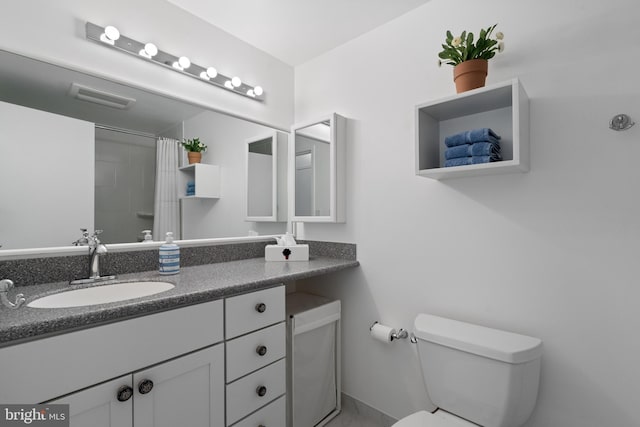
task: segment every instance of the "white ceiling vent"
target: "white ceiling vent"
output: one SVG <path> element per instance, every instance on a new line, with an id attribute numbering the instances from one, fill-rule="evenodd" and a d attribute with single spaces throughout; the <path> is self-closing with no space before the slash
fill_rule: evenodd
<path id="1" fill-rule="evenodd" d="M 136 99 L 110 93 L 81 85 L 77 83 L 73 83 L 70 88 L 69 95 L 77 99 L 94 103 L 113 108 L 122 109 L 129 109 L 136 101 Z"/>

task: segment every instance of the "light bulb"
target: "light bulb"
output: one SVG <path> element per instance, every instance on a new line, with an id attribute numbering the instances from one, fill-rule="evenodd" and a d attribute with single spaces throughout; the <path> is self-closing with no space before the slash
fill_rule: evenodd
<path id="1" fill-rule="evenodd" d="M 173 62 L 172 66 L 177 69 L 179 70 L 183 70 L 183 67 L 176 61 L 174 62 Z"/>
<path id="2" fill-rule="evenodd" d="M 206 70 L 206 74 L 207 74 L 209 78 L 215 78 L 217 75 L 218 74 L 216 69 L 213 67 L 208 67 Z"/>
<path id="3" fill-rule="evenodd" d="M 234 87 L 238 87 L 241 86 L 242 82 L 240 78 L 236 76 L 232 78 L 231 82 Z"/>
<path id="4" fill-rule="evenodd" d="M 203 80 L 205 80 L 209 81 L 210 79 L 206 71 L 202 71 L 199 75 Z"/>
<path id="5" fill-rule="evenodd" d="M 108 38 L 106 34 L 102 33 L 100 36 L 100 41 L 102 42 L 113 46 L 115 43 L 114 41 Z"/>
<path id="6" fill-rule="evenodd" d="M 113 41 L 118 40 L 120 36 L 120 32 L 119 31 L 116 27 L 112 26 L 107 26 L 104 33 L 109 40 Z"/>
<path id="7" fill-rule="evenodd" d="M 247 92 L 247 95 L 251 97 L 255 97 L 255 94 L 253 89 L 249 89 Z"/>
<path id="8" fill-rule="evenodd" d="M 146 43 L 144 47 L 144 51 L 151 57 L 155 56 L 158 52 L 158 48 L 152 43 Z"/>
<path id="9" fill-rule="evenodd" d="M 139 54 L 142 56 L 150 59 L 158 53 L 158 50 L 156 46 L 152 43 L 148 43 L 146 44 L 145 44 L 144 48 L 139 51 Z"/>
<path id="10" fill-rule="evenodd" d="M 232 82 L 230 80 L 226 80 L 228 81 L 225 81 L 224 86 L 230 89 L 234 89 Z"/>
<path id="11" fill-rule="evenodd" d="M 255 86 L 253 90 L 256 96 L 261 96 L 263 93 L 263 88 L 260 86 Z"/>
<path id="12" fill-rule="evenodd" d="M 179 58 L 178 63 L 182 69 L 187 69 L 190 67 L 191 63 L 188 57 L 184 56 L 183 56 Z"/>

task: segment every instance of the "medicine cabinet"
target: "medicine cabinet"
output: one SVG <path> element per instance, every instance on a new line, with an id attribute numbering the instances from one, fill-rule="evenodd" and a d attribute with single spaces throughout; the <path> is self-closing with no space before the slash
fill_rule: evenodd
<path id="1" fill-rule="evenodd" d="M 290 134 L 289 155 L 289 207 L 291 220 L 295 222 L 345 222 L 345 204 L 346 200 L 345 189 L 346 118 L 334 113 L 316 120 L 294 125 Z"/>
<path id="2" fill-rule="evenodd" d="M 260 222 L 286 222 L 288 213 L 287 178 L 288 136 L 284 132 L 273 131 L 246 140 L 245 216 L 247 221 Z"/>

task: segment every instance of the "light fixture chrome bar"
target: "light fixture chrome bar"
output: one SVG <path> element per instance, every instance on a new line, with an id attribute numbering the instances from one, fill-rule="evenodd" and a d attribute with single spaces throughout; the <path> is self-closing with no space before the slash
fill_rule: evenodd
<path id="1" fill-rule="evenodd" d="M 154 55 L 144 54 L 147 44 L 143 43 L 120 34 L 112 38 L 105 34 L 108 27 L 102 27 L 87 21 L 86 26 L 86 38 L 105 46 L 110 47 L 129 54 L 144 60 L 157 64 L 182 74 L 216 86 L 246 97 L 259 101 L 264 101 L 264 94 L 260 86 L 252 86 L 245 83 L 236 81 L 237 77 L 229 77 L 216 72 L 214 74 L 211 67 L 205 67 L 192 63 L 187 67 L 178 67 L 179 63 L 182 57 L 178 57 L 158 49 Z"/>

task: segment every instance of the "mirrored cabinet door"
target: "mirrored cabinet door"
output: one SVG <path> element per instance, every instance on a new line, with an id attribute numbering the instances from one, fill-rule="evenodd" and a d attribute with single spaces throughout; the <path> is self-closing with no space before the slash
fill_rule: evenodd
<path id="1" fill-rule="evenodd" d="M 256 222 L 283 222 L 287 220 L 288 210 L 287 205 L 288 201 L 287 192 L 287 154 L 288 136 L 282 132 L 274 131 L 246 140 L 246 204 L 246 220 Z"/>
<path id="2" fill-rule="evenodd" d="M 292 141 L 289 145 L 289 203 L 292 221 L 303 222 L 345 222 L 345 144 L 346 118 L 335 114 L 310 122 L 294 125 L 290 136 Z"/>

